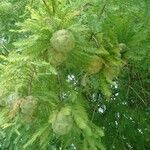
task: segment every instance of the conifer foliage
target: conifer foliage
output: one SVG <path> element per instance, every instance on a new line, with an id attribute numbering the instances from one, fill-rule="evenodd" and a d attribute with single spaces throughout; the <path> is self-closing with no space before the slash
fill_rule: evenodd
<path id="1" fill-rule="evenodd" d="M 131 58 L 128 49 L 134 47 L 135 41 L 138 40 L 139 46 L 142 50 L 142 43 L 147 37 L 148 33 L 146 30 L 145 39 L 138 39 L 137 31 L 126 31 L 126 26 L 134 24 L 131 21 L 127 22 L 127 16 L 116 16 L 109 13 L 110 10 L 115 13 L 117 11 L 109 9 L 115 6 L 104 1 L 92 0 L 91 1 L 85 0 L 34 0 L 32 1 L 25 1 L 22 7 L 24 10 L 21 16 L 18 11 L 19 19 L 15 20 L 15 24 L 9 29 L 10 39 L 8 46 L 10 47 L 7 53 L 3 47 L 0 56 L 0 145 L 0 149 L 44 149 L 58 149 L 69 150 L 73 149 L 90 150 L 105 150 L 106 148 L 103 139 L 105 135 L 103 125 L 95 121 L 94 117 L 100 104 L 97 102 L 93 108 L 93 102 L 97 101 L 95 97 L 97 93 L 101 97 L 98 99 L 112 100 L 113 94 L 113 85 L 118 81 L 118 77 Z M 0 13 L 6 11 L 1 15 L 5 15 L 13 5 L 17 6 L 18 1 L 3 2 L 0 8 Z M 126 32 L 126 37 L 124 37 L 122 31 Z M 118 26 L 112 24 L 117 22 Z M 127 39 L 132 35 L 131 39 Z"/>

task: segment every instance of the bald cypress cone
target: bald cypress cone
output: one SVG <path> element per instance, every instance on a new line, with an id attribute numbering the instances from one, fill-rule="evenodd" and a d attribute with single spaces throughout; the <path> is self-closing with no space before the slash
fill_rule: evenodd
<path id="1" fill-rule="evenodd" d="M 90 65 L 89 65 L 87 70 L 88 74 L 95 74 L 99 72 L 102 68 L 103 66 L 103 62 L 102 58 L 101 58 L 97 56 L 93 56 L 92 60 L 91 61 Z"/>
<path id="2" fill-rule="evenodd" d="M 28 96 L 24 99 L 23 99 L 20 105 L 21 113 L 23 118 L 27 121 L 31 121 L 31 119 L 32 119 L 34 114 L 37 107 L 37 103 L 36 99 L 32 96 Z"/>
<path id="3" fill-rule="evenodd" d="M 59 30 L 55 32 L 52 36 L 50 40 L 51 45 L 56 51 L 65 53 L 70 51 L 74 48 L 75 44 L 75 40 L 73 34 L 67 30 L 65 29 L 61 29 L 63 30 Z"/>
<path id="4" fill-rule="evenodd" d="M 67 56 L 65 53 L 58 52 L 52 49 L 50 49 L 48 56 L 49 54 L 48 58 L 49 56 L 49 61 L 51 65 L 55 66 L 59 66 L 60 65 L 66 60 Z"/>
<path id="5" fill-rule="evenodd" d="M 63 108 L 58 112 L 53 114 L 52 124 L 52 128 L 55 133 L 59 135 L 64 135 L 68 133 L 70 132 L 68 131 L 70 131 L 72 127 L 73 121 L 71 114 L 70 110 L 71 112 L 71 110 L 67 108 Z"/>

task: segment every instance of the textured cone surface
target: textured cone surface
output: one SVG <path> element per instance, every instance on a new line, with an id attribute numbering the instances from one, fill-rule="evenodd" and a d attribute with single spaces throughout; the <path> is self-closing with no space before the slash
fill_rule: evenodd
<path id="1" fill-rule="evenodd" d="M 49 60 L 50 64 L 55 65 L 53 66 L 58 66 L 62 64 L 66 59 L 66 55 L 63 53 L 54 51 L 52 48 L 49 53 Z"/>
<path id="2" fill-rule="evenodd" d="M 23 100 L 20 106 L 21 110 L 21 112 L 23 115 L 23 117 L 24 115 L 26 119 L 29 120 L 32 118 L 37 106 L 37 102 L 35 98 L 31 96 L 27 96 L 29 97 L 25 97 L 27 98 Z"/>
<path id="3" fill-rule="evenodd" d="M 103 67 L 103 63 L 102 59 L 97 56 L 94 56 L 92 59 L 90 66 L 88 68 L 88 73 L 91 74 L 95 74 L 99 72 L 102 68 Z"/>
<path id="4" fill-rule="evenodd" d="M 20 106 L 22 102 L 24 99 L 18 99 L 20 100 L 15 100 L 12 104 L 11 110 L 9 114 L 11 114 L 9 116 L 11 117 L 9 118 L 14 118 L 17 113 L 19 112 Z"/>
<path id="5" fill-rule="evenodd" d="M 52 128 L 55 133 L 59 135 L 64 135 L 68 133 L 71 129 L 73 121 L 71 115 L 68 115 L 66 114 L 62 111 L 58 112 L 58 113 L 55 119 L 52 123 Z"/>
<path id="6" fill-rule="evenodd" d="M 121 44 L 120 42 L 119 47 L 122 52 L 126 51 L 127 47 L 126 44 L 122 43 Z"/>
<path id="7" fill-rule="evenodd" d="M 68 52 L 73 49 L 75 45 L 75 41 L 74 37 L 71 32 L 67 31 L 69 30 L 61 29 L 63 30 L 59 30 L 54 33 L 50 40 L 52 46 L 56 51 L 61 52 Z"/>

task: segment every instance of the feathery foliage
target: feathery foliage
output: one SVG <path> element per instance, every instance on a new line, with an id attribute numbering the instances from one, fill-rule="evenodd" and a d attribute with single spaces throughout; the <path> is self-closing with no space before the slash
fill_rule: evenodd
<path id="1" fill-rule="evenodd" d="M 149 11 L 150 6 L 148 0 L 143 1 L 127 0 L 123 1 L 85 0 L 82 1 L 78 0 L 27 0 L 23 1 L 13 0 L 1 1 L 0 10 L 0 31 L 1 35 L 0 40 L 1 43 L 0 52 L 0 149 L 62 149 L 67 150 L 76 149 L 83 150 L 128 149 L 141 149 L 146 150 L 149 146 L 149 140 L 148 133 L 150 129 L 148 124 L 149 110 L 147 106 L 149 105 L 148 77 L 149 73 L 149 52 L 150 46 Z M 140 141 L 138 144 L 137 139 Z"/>

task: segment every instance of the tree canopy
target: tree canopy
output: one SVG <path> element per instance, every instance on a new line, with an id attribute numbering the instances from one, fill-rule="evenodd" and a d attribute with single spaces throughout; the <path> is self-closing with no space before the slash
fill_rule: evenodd
<path id="1" fill-rule="evenodd" d="M 148 150 L 150 147 L 150 109 L 149 105 L 150 89 L 150 80 L 149 76 L 150 72 L 150 15 L 150 0 L 42 0 L 1 0 L 0 5 L 0 149 L 17 150 L 23 149 L 64 150 L 124 150 L 128 149 L 139 150 Z"/>

